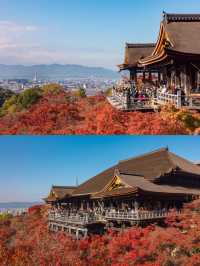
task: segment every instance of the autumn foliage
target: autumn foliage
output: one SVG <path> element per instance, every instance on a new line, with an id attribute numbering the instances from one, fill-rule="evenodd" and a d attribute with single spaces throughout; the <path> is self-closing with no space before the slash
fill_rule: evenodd
<path id="1" fill-rule="evenodd" d="M 82 97 L 79 95 L 67 92 L 55 85 L 51 85 L 37 91 L 33 89 L 25 92 L 21 95 L 11 97 L 11 99 L 7 100 L 1 109 L 0 126 L 0 134 L 23 134 L 46 135 L 53 134 L 65 135 L 96 134 L 100 135 L 119 134 L 132 134 L 140 135 L 145 134 L 156 135 L 193 134 L 199 134 L 200 130 L 200 113 L 184 110 L 178 110 L 172 106 L 164 106 L 161 111 L 156 113 L 150 112 L 124 112 L 116 110 L 109 104 L 104 96 Z"/>
<path id="2" fill-rule="evenodd" d="M 120 233 L 109 232 L 102 236 L 94 236 L 78 241 L 74 240 L 69 236 L 62 233 L 49 233 L 47 226 L 47 212 L 46 207 L 36 206 L 30 209 L 28 215 L 4 220 L 0 222 L 0 266 L 36 266 L 40 265 L 45 266 L 86 266 L 90 265 L 95 266 L 132 266 L 172 266 L 200 266 L 200 200 L 198 200 L 186 205 L 181 215 L 178 216 L 172 211 L 163 228 L 156 225 L 152 225 L 145 228 L 135 227 Z"/>

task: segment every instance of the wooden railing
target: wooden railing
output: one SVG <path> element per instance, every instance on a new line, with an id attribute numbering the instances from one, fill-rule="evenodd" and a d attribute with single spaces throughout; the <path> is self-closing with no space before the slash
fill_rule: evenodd
<path id="1" fill-rule="evenodd" d="M 162 105 L 171 104 L 177 107 L 178 108 L 180 108 L 182 104 L 181 96 L 181 92 L 176 93 L 178 94 L 163 93 L 158 91 L 157 94 L 156 103 Z"/>
<path id="2" fill-rule="evenodd" d="M 49 221 L 64 223 L 82 224 L 83 225 L 94 223 L 98 221 L 99 220 L 99 216 L 92 215 L 86 214 L 82 215 L 76 214 L 78 215 L 68 215 L 56 213 L 49 213 Z"/>
<path id="3" fill-rule="evenodd" d="M 124 109 L 127 109 L 128 108 L 129 98 L 128 91 L 124 90 L 122 91 L 118 91 L 114 88 L 112 92 L 112 96 L 122 105 Z"/>
<path id="4" fill-rule="evenodd" d="M 196 96 L 198 95 L 192 95 L 188 97 L 187 102 L 188 100 L 188 105 L 190 109 L 200 109 L 200 95 Z"/>
<path id="5" fill-rule="evenodd" d="M 120 220 L 129 221 L 127 220 L 134 221 L 140 221 L 145 220 L 160 219 L 165 218 L 167 217 L 169 213 L 166 211 L 138 211 L 131 213 L 108 213 L 105 215 L 105 219 L 112 220 L 112 219 L 116 220 Z"/>
<path id="6" fill-rule="evenodd" d="M 152 103 L 153 101 L 151 97 L 147 97 L 141 98 L 139 97 L 137 98 L 129 94 L 130 93 L 126 90 L 122 91 L 118 91 L 114 89 L 113 90 L 112 96 L 115 99 L 122 105 L 123 109 L 130 109 L 130 108 L 134 109 L 134 107 L 137 109 L 145 109 L 146 107 L 148 108 L 152 106 Z"/>
<path id="7" fill-rule="evenodd" d="M 196 109 L 200 110 L 200 94 L 193 95 L 193 94 L 185 96 L 181 95 L 181 90 L 178 90 L 176 94 L 166 92 L 162 92 L 162 88 L 158 88 L 154 96 L 150 93 L 148 97 L 144 98 L 145 99 L 136 98 L 129 93 L 130 90 L 131 92 L 131 86 L 128 86 L 123 85 L 116 87 L 114 87 L 112 93 L 112 97 L 122 105 L 123 109 L 127 110 L 131 108 L 132 109 L 136 108 L 137 109 L 143 109 L 152 107 L 152 108 L 156 106 L 157 105 L 165 105 L 169 104 L 173 105 L 178 108 L 185 107 L 189 109 Z M 149 89 L 149 93 L 153 90 Z"/>
<path id="8" fill-rule="evenodd" d="M 155 220 L 158 219 L 162 219 L 166 218 L 169 214 L 170 213 L 168 211 L 158 210 L 155 211 L 137 211 L 125 213 L 126 212 L 105 212 L 100 215 L 93 214 L 93 215 L 86 214 L 82 215 L 76 214 L 78 215 L 69 215 L 71 216 L 54 213 L 50 213 L 49 216 L 49 221 L 51 222 L 63 224 L 68 224 L 87 225 L 92 224 L 100 222 L 105 222 L 108 220 L 132 221 Z"/>

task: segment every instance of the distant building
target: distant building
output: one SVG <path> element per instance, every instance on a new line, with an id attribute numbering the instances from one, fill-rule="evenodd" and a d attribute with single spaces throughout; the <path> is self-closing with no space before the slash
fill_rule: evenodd
<path id="1" fill-rule="evenodd" d="M 38 80 L 38 76 L 36 71 L 33 79 L 34 84 L 35 82 L 36 84 Z"/>

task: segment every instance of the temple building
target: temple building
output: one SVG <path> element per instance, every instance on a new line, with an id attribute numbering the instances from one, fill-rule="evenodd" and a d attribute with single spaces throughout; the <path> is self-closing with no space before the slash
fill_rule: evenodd
<path id="1" fill-rule="evenodd" d="M 64 203 L 66 200 L 68 198 L 72 196 L 72 194 L 76 187 L 74 186 L 52 186 L 51 190 L 48 197 L 44 199 L 46 203 L 51 204 L 55 202 L 59 203 L 60 204 Z"/>
<path id="2" fill-rule="evenodd" d="M 125 52 L 125 56 L 124 63 L 118 66 L 120 70 L 121 71 L 128 70 L 130 73 L 130 80 L 136 82 L 137 82 L 138 78 L 138 76 L 142 74 L 142 80 L 148 79 L 151 80 L 152 78 L 152 74 L 153 70 L 152 70 L 145 72 L 145 70 L 143 67 L 139 67 L 138 63 L 140 59 L 142 59 L 148 56 L 152 53 L 155 48 L 155 44 L 151 43 L 138 44 L 134 44 L 126 43 Z"/>
<path id="3" fill-rule="evenodd" d="M 168 14 L 164 12 L 160 27 L 160 31 L 157 40 L 155 44 L 126 44 L 125 57 L 123 64 L 118 66 L 120 71 L 129 70 L 130 74 L 129 87 L 126 80 L 123 85 L 121 83 L 113 89 L 113 98 L 109 99 L 110 103 L 117 107 L 115 100 L 122 104 L 118 109 L 127 110 L 142 109 L 137 107 L 137 98 L 139 101 L 139 107 L 143 102 L 143 109 L 153 108 L 154 109 L 161 105 L 168 104 L 172 104 L 179 108 L 183 106 L 190 109 L 200 109 L 200 41 L 199 37 L 200 31 L 200 14 Z M 152 81 L 152 75 L 157 73 L 153 83 L 148 85 L 148 89 L 144 84 L 143 88 L 137 84 L 137 73 L 143 73 L 143 82 Z M 134 86 L 132 85 L 134 80 Z"/>
<path id="4" fill-rule="evenodd" d="M 114 166 L 104 171 L 75 188 L 73 187 L 52 187 L 49 196 L 45 199 L 46 203 L 50 204 L 49 225 L 50 230 L 56 231 L 61 230 L 71 233 L 75 232 L 77 237 L 85 236 L 89 233 L 97 233 L 102 232 L 111 227 L 117 230 L 139 224 L 141 225 L 156 222 L 162 222 L 167 216 L 170 210 L 174 208 L 177 212 L 181 211 L 183 204 L 199 197 L 200 193 L 200 166 L 170 152 L 166 147 L 143 155 L 119 162 Z"/>
<path id="5" fill-rule="evenodd" d="M 184 90 L 185 94 L 189 95 L 192 93 L 200 93 L 200 41 L 199 37 L 200 31 L 200 14 L 170 14 L 164 13 L 164 17 L 161 23 L 160 27 L 160 31 L 156 45 L 154 51 L 146 57 L 139 60 L 138 65 L 145 68 L 149 68 L 156 67 L 160 69 L 161 75 L 161 81 L 166 82 L 167 86 L 173 89 L 179 87 Z"/>

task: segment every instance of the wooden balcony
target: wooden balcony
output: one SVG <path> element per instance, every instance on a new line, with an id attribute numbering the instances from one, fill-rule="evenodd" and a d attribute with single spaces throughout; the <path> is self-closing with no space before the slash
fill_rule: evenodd
<path id="1" fill-rule="evenodd" d="M 152 211 L 133 211 L 128 213 L 121 211 L 116 212 L 110 211 L 105 211 L 100 215 L 85 213 L 86 214 L 79 213 L 75 215 L 65 215 L 61 213 L 57 212 L 49 212 L 49 230 L 56 232 L 61 231 L 65 232 L 74 236 L 78 239 L 85 237 L 90 233 L 92 228 L 96 228 L 96 232 L 101 230 L 103 227 L 103 230 L 110 227 L 110 224 L 127 224 L 128 227 L 135 225 L 139 225 L 145 223 L 158 222 L 163 220 L 168 217 L 169 213 L 168 211 L 158 210 Z M 116 229 L 115 226 L 111 228 Z M 181 214 L 178 211 L 177 214 Z M 120 228 L 118 226 L 118 231 Z"/>
<path id="2" fill-rule="evenodd" d="M 131 221 L 156 220 L 154 219 L 164 219 L 169 215 L 169 211 L 158 210 L 154 210 L 156 211 L 144 211 L 122 212 L 123 211 L 115 212 L 105 211 L 100 215 L 92 214 L 94 215 L 88 214 L 81 215 L 79 214 L 75 215 L 71 215 L 69 216 L 56 213 L 50 213 L 49 216 L 49 222 L 51 222 L 63 224 L 71 224 L 79 226 L 87 226 L 92 224 L 101 223 L 105 223 L 110 220 Z"/>
<path id="3" fill-rule="evenodd" d="M 105 218 L 107 220 L 127 221 L 142 221 L 149 220 L 166 219 L 169 214 L 169 212 L 159 210 L 161 211 L 138 211 L 130 213 L 106 213 Z"/>
<path id="4" fill-rule="evenodd" d="M 161 105 L 171 104 L 175 106 L 177 108 L 184 108 L 192 110 L 200 110 L 200 95 L 193 95 L 182 97 L 180 92 L 176 93 L 178 94 L 163 93 L 159 91 L 157 92 L 157 96 L 155 100 L 155 103 Z"/>
<path id="5" fill-rule="evenodd" d="M 155 103 L 160 105 L 164 105 L 171 104 L 178 108 L 182 107 L 181 106 L 181 97 L 180 93 L 177 94 L 163 93 L 159 91 L 157 92 L 157 96 L 155 100 Z"/>
<path id="6" fill-rule="evenodd" d="M 93 215 L 86 214 L 82 215 L 83 214 L 71 215 L 67 215 L 56 213 L 49 213 L 49 222 L 54 222 L 62 224 L 70 224 L 82 226 L 86 226 L 92 224 L 97 223 L 101 221 L 101 217 Z"/>
<path id="7" fill-rule="evenodd" d="M 159 109 L 160 106 L 171 104 L 172 105 L 179 109 L 181 108 L 185 108 L 191 110 L 200 110 L 200 94 L 192 94 L 188 96 L 181 96 L 181 92 L 179 91 L 175 94 L 169 93 L 167 92 L 163 93 L 161 89 L 157 89 L 155 95 L 149 95 L 149 96 L 142 99 L 140 98 L 135 98 L 128 93 L 129 88 L 126 88 L 122 86 L 123 87 L 117 88 L 113 88 L 112 96 L 107 98 L 107 99 L 112 106 L 119 110 L 124 111 L 151 111 Z"/>
<path id="8" fill-rule="evenodd" d="M 155 109 L 157 107 L 152 103 L 154 103 L 154 99 L 151 97 L 146 97 L 142 99 L 138 98 L 136 98 L 128 94 L 128 91 L 119 91 L 113 90 L 112 96 L 111 97 L 107 97 L 107 99 L 112 106 L 119 110 L 124 111 L 151 111 Z"/>

